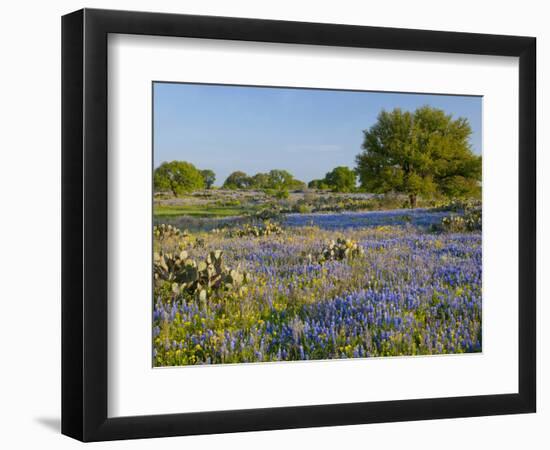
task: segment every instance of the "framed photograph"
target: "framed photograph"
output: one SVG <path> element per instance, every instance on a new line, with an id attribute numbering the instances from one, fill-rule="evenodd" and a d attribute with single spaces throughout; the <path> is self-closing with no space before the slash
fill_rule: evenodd
<path id="1" fill-rule="evenodd" d="M 536 398 L 536 188 L 536 38 L 342 25 L 84 9 L 62 17 L 62 433 L 83 441 L 94 441 L 535 412 Z"/>

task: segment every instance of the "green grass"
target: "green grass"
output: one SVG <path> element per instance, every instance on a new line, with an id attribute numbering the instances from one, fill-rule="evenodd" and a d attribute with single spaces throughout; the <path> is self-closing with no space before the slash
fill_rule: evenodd
<path id="1" fill-rule="evenodd" d="M 160 217 L 175 216 L 182 216 L 182 215 L 194 217 L 226 217 L 243 215 L 251 210 L 242 207 L 228 206 L 227 207 L 221 206 L 197 205 L 191 205 L 187 206 L 183 205 L 173 206 L 166 206 L 154 205 L 154 216 Z"/>

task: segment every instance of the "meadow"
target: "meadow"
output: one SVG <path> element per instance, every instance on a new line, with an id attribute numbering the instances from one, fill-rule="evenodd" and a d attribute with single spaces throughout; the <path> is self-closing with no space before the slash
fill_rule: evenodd
<path id="1" fill-rule="evenodd" d="M 347 195 L 299 196 L 275 201 L 267 195 L 238 198 L 221 192 L 189 196 L 182 200 L 159 200 L 155 202 L 153 332 L 153 365 L 159 366 L 329 359 L 481 352 L 482 347 L 481 318 L 481 205 L 453 203 L 410 209 L 399 208 L 402 199 Z"/>

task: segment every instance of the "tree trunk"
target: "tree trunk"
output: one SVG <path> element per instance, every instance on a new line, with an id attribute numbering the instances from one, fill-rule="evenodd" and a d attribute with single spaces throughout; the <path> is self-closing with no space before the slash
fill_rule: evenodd
<path id="1" fill-rule="evenodd" d="M 411 209 L 416 208 L 417 199 L 417 195 L 415 194 L 409 194 L 410 207 Z"/>

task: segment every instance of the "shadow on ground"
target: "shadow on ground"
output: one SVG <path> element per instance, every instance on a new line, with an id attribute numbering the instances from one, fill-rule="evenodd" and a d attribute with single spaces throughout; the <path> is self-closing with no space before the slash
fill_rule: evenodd
<path id="1" fill-rule="evenodd" d="M 58 433 L 61 431 L 61 419 L 58 417 L 38 417 L 40 418 L 35 418 L 35 421 L 51 431 Z"/>

